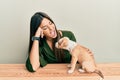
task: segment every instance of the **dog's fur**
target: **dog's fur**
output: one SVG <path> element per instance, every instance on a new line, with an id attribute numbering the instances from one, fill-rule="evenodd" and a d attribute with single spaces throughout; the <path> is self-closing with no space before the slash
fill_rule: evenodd
<path id="1" fill-rule="evenodd" d="M 69 53 L 72 55 L 71 64 L 69 65 L 70 69 L 69 71 L 68 69 L 68 73 L 72 73 L 74 71 L 77 61 L 80 63 L 78 64 L 83 68 L 78 70 L 81 72 L 86 72 L 90 73 L 94 72 L 98 74 L 103 78 L 104 78 L 104 77 L 100 70 L 98 70 L 96 65 L 95 62 L 93 55 L 93 53 L 88 51 L 90 50 L 80 45 L 73 41 L 69 40 L 69 38 L 65 37 L 64 37 L 62 38 L 56 43 L 56 47 L 58 48 L 65 49 L 71 52 Z"/>

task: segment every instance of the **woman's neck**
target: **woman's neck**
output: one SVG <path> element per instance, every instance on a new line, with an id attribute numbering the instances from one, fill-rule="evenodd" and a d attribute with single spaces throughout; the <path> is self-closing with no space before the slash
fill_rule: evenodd
<path id="1" fill-rule="evenodd" d="M 46 41 L 52 42 L 53 39 L 51 38 L 46 38 Z"/>
<path id="2" fill-rule="evenodd" d="M 52 45 L 52 40 L 54 39 L 46 39 L 46 41 L 50 48 L 52 49 L 53 43 Z"/>

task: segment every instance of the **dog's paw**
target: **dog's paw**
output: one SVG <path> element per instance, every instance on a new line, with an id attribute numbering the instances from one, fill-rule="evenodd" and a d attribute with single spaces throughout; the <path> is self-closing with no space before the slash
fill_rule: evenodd
<path id="1" fill-rule="evenodd" d="M 103 80 L 103 78 L 98 79 L 101 80 Z"/>
<path id="2" fill-rule="evenodd" d="M 73 70 L 68 70 L 68 73 L 73 73 Z"/>
<path id="3" fill-rule="evenodd" d="M 82 69 L 78 69 L 79 72 L 83 73 L 86 72 Z"/>

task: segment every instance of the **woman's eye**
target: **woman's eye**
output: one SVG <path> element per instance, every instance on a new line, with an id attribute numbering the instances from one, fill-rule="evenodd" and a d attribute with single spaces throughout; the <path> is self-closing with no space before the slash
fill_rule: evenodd
<path id="1" fill-rule="evenodd" d="M 50 22 L 48 23 L 51 25 L 54 23 Z"/>
<path id="2" fill-rule="evenodd" d="M 47 29 L 47 26 L 46 26 L 41 29 L 45 30 Z"/>

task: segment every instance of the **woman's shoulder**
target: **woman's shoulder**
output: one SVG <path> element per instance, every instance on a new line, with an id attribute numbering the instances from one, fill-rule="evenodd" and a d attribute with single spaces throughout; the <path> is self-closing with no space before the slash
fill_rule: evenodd
<path id="1" fill-rule="evenodd" d="M 60 31 L 62 35 L 62 37 L 70 37 L 68 38 L 74 41 L 76 41 L 76 39 L 73 32 L 72 31 L 64 30 L 60 30 Z"/>
<path id="2" fill-rule="evenodd" d="M 59 31 L 62 36 L 62 37 L 66 37 L 65 36 L 70 38 L 70 37 L 74 36 L 74 33 L 72 31 L 66 30 L 59 30 Z"/>

